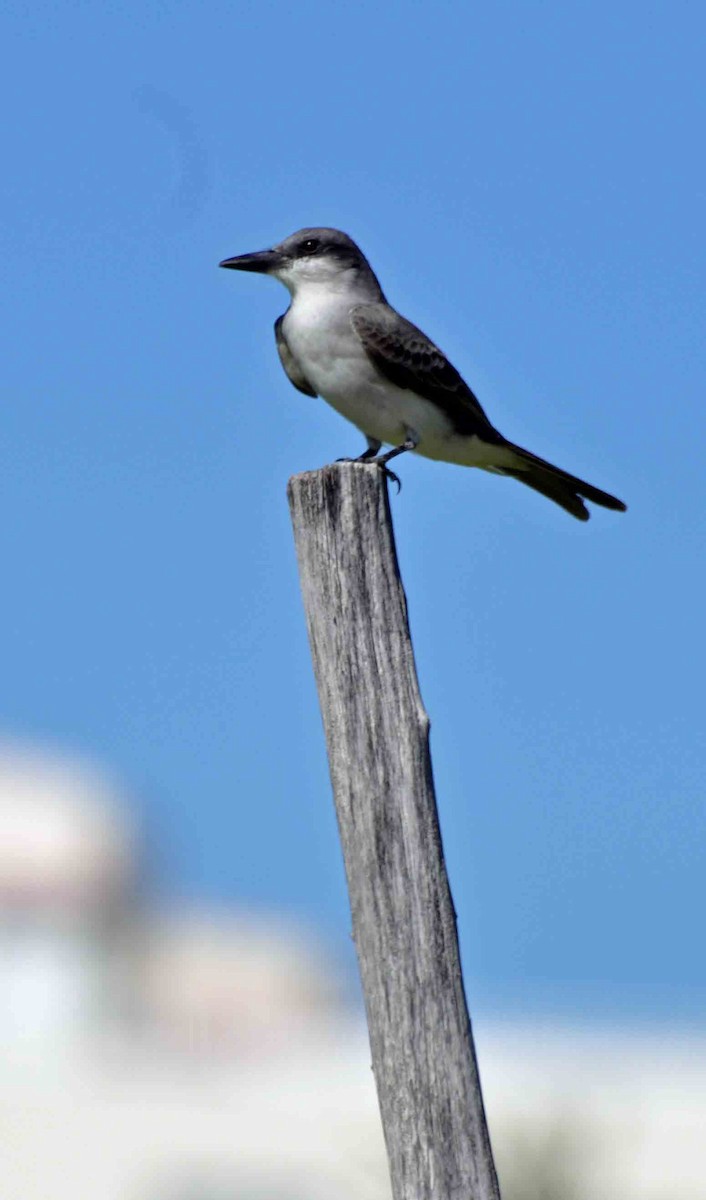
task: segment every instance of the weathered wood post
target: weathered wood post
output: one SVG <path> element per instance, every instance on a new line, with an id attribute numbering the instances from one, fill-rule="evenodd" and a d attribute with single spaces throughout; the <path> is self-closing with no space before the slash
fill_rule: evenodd
<path id="1" fill-rule="evenodd" d="M 499 1200 L 499 1191 L 487 1129 L 460 964 L 455 917 L 442 851 L 428 742 L 429 721 L 421 702 L 393 534 L 386 482 L 376 467 L 346 462 L 294 477 L 288 490 L 307 623 L 322 714 L 368 1020 L 372 1058 L 389 1161 L 394 1200 Z"/>

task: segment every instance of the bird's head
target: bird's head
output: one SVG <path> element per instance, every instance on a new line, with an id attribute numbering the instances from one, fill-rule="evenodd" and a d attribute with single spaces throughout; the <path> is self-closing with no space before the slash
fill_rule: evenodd
<path id="1" fill-rule="evenodd" d="M 320 286 L 333 290 L 349 286 L 352 280 L 373 280 L 379 291 L 379 286 L 363 253 L 348 235 L 336 229 L 314 227 L 301 229 L 271 249 L 225 259 L 219 265 L 226 268 L 255 272 L 273 276 L 283 283 L 293 296 L 301 289 Z"/>

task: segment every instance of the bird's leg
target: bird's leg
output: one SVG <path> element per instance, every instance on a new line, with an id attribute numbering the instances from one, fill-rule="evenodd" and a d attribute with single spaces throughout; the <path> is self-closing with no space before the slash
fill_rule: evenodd
<path id="1" fill-rule="evenodd" d="M 405 452 L 416 449 L 419 443 L 419 436 L 412 429 L 407 429 L 407 436 L 404 442 L 379 456 L 382 441 L 367 436 L 367 449 L 355 459 L 347 458 L 338 458 L 336 462 L 361 462 L 375 464 L 381 469 L 386 478 L 396 484 L 399 492 L 401 488 L 401 482 L 399 478 L 393 471 L 389 470 L 386 464 L 393 458 Z"/>
<path id="2" fill-rule="evenodd" d="M 367 437 L 367 449 L 353 461 L 366 462 L 374 458 L 378 453 L 382 444 L 378 439 Z"/>
<path id="3" fill-rule="evenodd" d="M 391 459 L 405 452 L 412 451 L 417 448 L 420 439 L 418 434 L 410 429 L 406 430 L 407 435 L 404 443 L 394 447 L 390 450 L 369 460 L 379 466 L 383 471 L 386 477 L 396 483 L 398 488 L 398 495 L 401 488 L 401 482 L 399 478 L 395 473 L 388 469 L 387 464 Z"/>
<path id="4" fill-rule="evenodd" d="M 338 462 L 367 462 L 376 455 L 378 454 L 382 444 L 378 439 L 367 437 L 367 448 L 363 453 L 356 457 L 343 457 L 336 460 Z"/>
<path id="5" fill-rule="evenodd" d="M 384 465 L 393 458 L 405 452 L 412 451 L 417 448 L 420 439 L 418 435 L 411 430 L 407 430 L 407 436 L 404 442 L 374 459 L 378 464 Z"/>

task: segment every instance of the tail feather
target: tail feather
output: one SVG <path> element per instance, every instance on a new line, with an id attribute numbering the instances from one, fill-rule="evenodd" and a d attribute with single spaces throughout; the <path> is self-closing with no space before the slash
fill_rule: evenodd
<path id="1" fill-rule="evenodd" d="M 614 511 L 626 511 L 626 505 L 619 499 L 570 474 L 516 445 L 507 442 L 506 450 L 511 451 L 511 463 L 502 467 L 503 473 L 516 479 L 552 500 L 578 519 L 585 522 L 591 515 L 582 500 L 587 500 Z"/>

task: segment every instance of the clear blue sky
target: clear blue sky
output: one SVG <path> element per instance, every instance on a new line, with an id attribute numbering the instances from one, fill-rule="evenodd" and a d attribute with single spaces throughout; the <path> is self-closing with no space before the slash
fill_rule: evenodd
<path id="1" fill-rule="evenodd" d="M 294 392 L 276 362 L 271 325 L 288 298 L 274 282 L 217 270 L 220 258 L 270 245 L 305 223 L 345 228 L 367 251 L 391 300 L 445 348 L 506 435 L 627 500 L 627 516 L 597 510 L 585 527 L 515 482 L 408 457 L 400 466 L 405 488 L 392 503 L 424 698 L 430 713 L 440 809 L 471 994 L 476 1009 L 695 1020 L 704 1002 L 704 510 L 704 8 L 692 3 L 284 4 L 39 3 L 3 15 L 1 252 L 3 416 L 0 423 L 1 731 L 78 750 L 116 770 L 142 798 L 158 851 L 162 889 L 280 906 L 318 922 L 347 955 L 347 906 L 285 500 L 287 476 L 361 449 L 361 437 L 323 404 Z"/>

